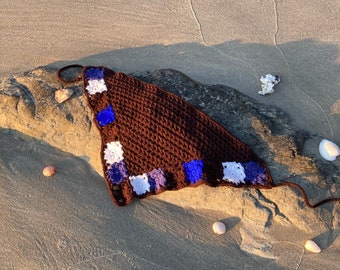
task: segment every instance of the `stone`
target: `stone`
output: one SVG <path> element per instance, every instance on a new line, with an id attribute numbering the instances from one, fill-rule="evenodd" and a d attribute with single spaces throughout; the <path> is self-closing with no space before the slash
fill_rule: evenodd
<path id="1" fill-rule="evenodd" d="M 68 88 L 64 88 L 66 89 L 60 89 L 56 91 L 55 92 L 55 98 L 58 103 L 62 103 L 71 97 L 73 93 L 73 90 Z"/>
<path id="2" fill-rule="evenodd" d="M 56 171 L 56 168 L 53 166 L 46 166 L 43 170 L 42 172 L 44 176 L 49 177 L 54 175 Z"/>
<path id="3" fill-rule="evenodd" d="M 321 138 L 292 126 L 286 113 L 277 108 L 259 103 L 235 89 L 222 85 L 205 85 L 192 80 L 184 74 L 175 70 L 166 69 L 157 71 L 134 74 L 138 79 L 157 85 L 180 96 L 207 114 L 252 148 L 259 157 L 264 160 L 270 169 L 274 182 L 291 181 L 303 185 L 311 201 L 315 202 L 328 197 L 340 197 L 340 180 L 339 165 L 337 161 L 331 163 L 322 159 L 318 152 L 318 144 Z M 66 86 L 74 91 L 73 98 L 60 104 L 55 102 L 54 92 L 59 89 L 64 89 L 65 85 L 58 80 L 56 74 L 57 70 L 50 67 L 40 67 L 19 75 L 11 76 L 0 80 L 0 127 L 16 133 L 16 136 L 31 137 L 86 160 L 101 175 L 103 174 L 100 157 L 101 141 L 99 132 L 92 121 L 93 117 L 82 91 L 81 81 Z M 178 191 L 171 191 L 156 195 L 160 199 L 184 207 L 192 207 L 220 211 L 227 215 L 242 218 L 242 222 L 249 224 L 253 227 L 260 227 L 259 231 L 264 231 L 272 226 L 275 222 L 285 226 L 294 226 L 309 233 L 326 231 L 333 226 L 334 216 L 339 210 L 339 204 L 330 203 L 315 210 L 307 208 L 299 191 L 289 187 L 283 187 L 266 190 L 248 189 L 238 189 L 226 187 L 212 188 L 203 185 L 196 188 L 189 188 Z M 201 200 L 203 194 L 205 200 Z"/>

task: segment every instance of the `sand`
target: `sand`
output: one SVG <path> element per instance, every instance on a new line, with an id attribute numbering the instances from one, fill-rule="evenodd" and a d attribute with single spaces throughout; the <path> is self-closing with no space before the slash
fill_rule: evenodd
<path id="1" fill-rule="evenodd" d="M 340 22 L 338 1 L 232 1 L 160 1 L 25 1 L 13 0 L 2 3 L 0 11 L 1 47 L 0 77 L 16 74 L 41 65 L 61 66 L 70 63 L 103 65 L 129 73 L 166 68 L 176 69 L 203 83 L 228 85 L 264 103 L 280 107 L 290 115 L 292 124 L 340 144 L 340 89 L 339 76 Z M 258 254 L 246 252 L 247 247 L 241 247 L 241 235 L 249 235 L 247 241 L 252 242 L 253 228 L 243 227 L 244 222 L 210 205 L 205 209 L 184 206 L 155 197 L 134 203 L 126 208 L 117 208 L 111 202 L 103 180 L 84 160 L 32 139 L 23 140 L 2 130 L 0 136 L 0 210 L 1 214 L 0 225 L 0 269 L 304 269 L 339 269 L 339 225 L 317 235 L 295 228 L 274 224 L 267 235 L 272 245 L 260 247 L 272 251 Z M 278 74 L 283 79 L 272 96 L 263 97 L 256 94 L 260 89 L 259 78 L 267 73 Z M 323 250 L 321 254 L 311 254 L 303 250 L 304 241 L 316 237 Z M 229 227 L 227 234 L 218 237 L 211 232 L 211 224 L 222 219 Z M 52 178 L 45 179 L 40 172 L 48 163 L 57 166 L 57 174 Z M 172 195 L 172 201 L 181 201 L 181 193 Z"/>
<path id="2" fill-rule="evenodd" d="M 246 226 L 248 220 L 231 216 L 220 210 L 211 202 L 201 209 L 194 207 L 181 207 L 181 199 L 190 197 L 191 191 L 187 189 L 179 192 L 173 192 L 169 199 L 179 203 L 168 203 L 165 198 L 170 195 L 165 193 L 161 199 L 154 197 L 145 200 L 133 202 L 130 206 L 121 208 L 115 207 L 111 201 L 103 179 L 82 159 L 56 149 L 44 143 L 29 139 L 24 140 L 3 130 L 0 135 L 2 146 L 0 150 L 1 190 L 0 204 L 1 216 L 0 228 L 1 232 L 0 269 L 319 269 L 324 266 L 330 269 L 338 269 L 339 231 L 329 230 L 318 236 L 312 233 L 307 233 L 293 226 L 283 226 L 276 223 L 261 238 L 253 239 L 252 235 L 258 235 L 258 230 L 264 230 L 261 226 Z M 304 250 L 304 242 L 313 236 L 323 249 L 321 254 L 313 254 Z M 212 223 L 219 220 L 228 225 L 227 234 L 217 235 L 212 232 Z M 42 169 L 47 164 L 54 164 L 58 172 L 52 177 L 48 178 L 42 175 Z M 260 246 L 256 255 L 251 248 L 254 243 Z M 195 189 L 197 196 L 204 191 Z"/>

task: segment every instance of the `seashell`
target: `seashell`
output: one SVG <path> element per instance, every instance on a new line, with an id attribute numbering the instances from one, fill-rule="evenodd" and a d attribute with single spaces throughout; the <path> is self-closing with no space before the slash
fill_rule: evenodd
<path id="1" fill-rule="evenodd" d="M 305 245 L 305 249 L 314 253 L 320 253 L 321 251 L 320 247 L 313 241 L 311 240 L 307 240 L 309 241 L 306 241 Z"/>
<path id="2" fill-rule="evenodd" d="M 73 93 L 73 90 L 68 88 L 64 88 L 66 89 L 60 89 L 56 91 L 55 92 L 55 98 L 58 103 L 61 103 L 65 101 L 70 98 Z"/>
<path id="3" fill-rule="evenodd" d="M 214 232 L 214 233 L 219 234 L 224 234 L 226 231 L 226 227 L 224 223 L 220 222 L 215 222 L 212 227 Z"/>
<path id="4" fill-rule="evenodd" d="M 53 166 L 46 166 L 43 170 L 42 172 L 44 176 L 45 176 L 49 177 L 54 175 L 56 171 L 56 168 Z"/>
<path id="5" fill-rule="evenodd" d="M 261 87 L 262 91 L 257 92 L 262 95 L 265 95 L 273 93 L 274 91 L 273 87 L 277 85 L 281 80 L 279 76 L 277 75 L 275 75 L 267 74 L 265 77 L 261 76 L 260 80 L 262 84 Z"/>
<path id="6" fill-rule="evenodd" d="M 319 151 L 322 157 L 327 160 L 330 161 L 335 161 L 336 158 L 339 154 L 340 156 L 340 151 L 339 146 L 338 146 L 334 143 L 326 139 L 324 139 L 320 142 L 319 147 Z"/>

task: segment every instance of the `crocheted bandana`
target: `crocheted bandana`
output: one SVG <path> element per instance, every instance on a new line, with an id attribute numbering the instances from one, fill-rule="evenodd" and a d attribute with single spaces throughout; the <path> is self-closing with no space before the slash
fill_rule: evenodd
<path id="1" fill-rule="evenodd" d="M 66 69 L 80 67 L 82 71 L 83 90 L 94 116 L 93 120 L 100 132 L 102 141 L 101 156 L 104 176 L 113 201 L 116 205 L 121 206 L 129 204 L 134 197 L 142 198 L 169 190 L 177 190 L 187 187 L 194 187 L 204 184 L 214 187 L 221 186 L 264 188 L 270 188 L 283 185 L 291 185 L 301 189 L 308 207 L 316 207 L 330 200 L 325 200 L 315 205 L 310 204 L 305 193 L 301 187 L 296 184 L 286 182 L 278 184 L 274 184 L 268 168 L 264 162 L 246 145 L 235 137 L 222 126 L 181 98 L 154 85 L 142 82 L 130 76 L 102 67 L 84 67 L 77 65 L 71 65 L 58 70 L 58 78 L 65 83 L 78 81 L 79 77 L 67 82 L 60 74 Z"/>

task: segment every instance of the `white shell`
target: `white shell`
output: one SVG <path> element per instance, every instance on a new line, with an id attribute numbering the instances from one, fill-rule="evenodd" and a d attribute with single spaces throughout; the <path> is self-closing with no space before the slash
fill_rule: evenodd
<path id="1" fill-rule="evenodd" d="M 320 253 L 321 251 L 320 247 L 313 241 L 311 240 L 307 240 L 309 241 L 306 241 L 305 245 L 305 249 L 314 253 Z"/>
<path id="2" fill-rule="evenodd" d="M 226 227 L 224 223 L 220 222 L 215 222 L 212 227 L 214 232 L 214 233 L 219 234 L 224 234 L 226 231 Z"/>
<path id="3" fill-rule="evenodd" d="M 55 98 L 58 103 L 61 103 L 65 101 L 73 94 L 73 90 L 68 88 L 64 89 L 60 89 L 56 91 L 55 92 Z"/>
<path id="4" fill-rule="evenodd" d="M 262 91 L 257 92 L 261 95 L 265 95 L 273 93 L 274 91 L 273 87 L 279 83 L 280 81 L 280 77 L 277 75 L 275 75 L 267 74 L 265 77 L 261 76 L 260 80 L 262 84 L 261 83 L 261 87 Z"/>
<path id="5" fill-rule="evenodd" d="M 340 156 L 340 151 L 339 146 L 338 146 L 334 143 L 328 140 L 324 139 L 320 142 L 319 147 L 319 151 L 322 157 L 327 160 L 330 161 L 335 161 L 336 158 L 339 154 Z"/>

